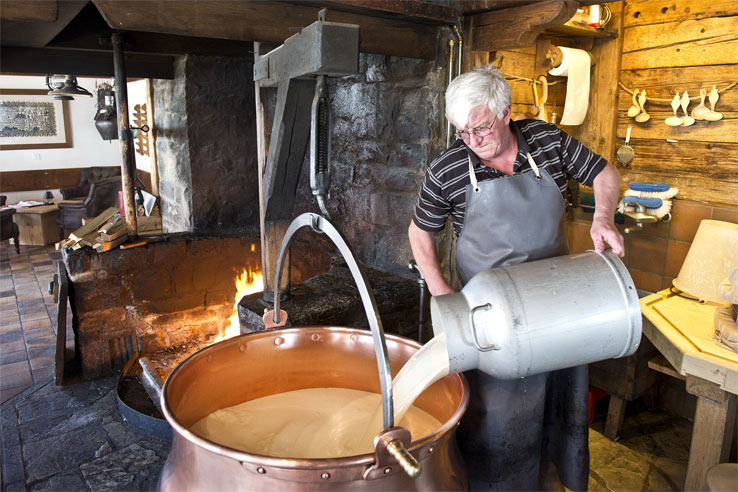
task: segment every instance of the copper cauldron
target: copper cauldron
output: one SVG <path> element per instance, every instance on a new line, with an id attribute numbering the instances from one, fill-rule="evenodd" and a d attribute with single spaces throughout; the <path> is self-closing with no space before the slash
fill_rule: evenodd
<path id="1" fill-rule="evenodd" d="M 352 328 L 330 327 L 305 327 L 253 333 L 229 339 L 201 350 L 190 357 L 173 371 L 164 385 L 162 399 L 163 412 L 173 429 L 172 448 L 159 480 L 159 489 L 165 491 L 206 490 L 460 490 L 467 486 L 466 472 L 456 444 L 455 430 L 468 404 L 468 386 L 461 375 L 450 375 L 432 385 L 416 400 L 415 404 L 443 423 L 433 434 L 416 438 L 406 447 L 422 466 L 422 474 L 414 479 L 409 477 L 391 456 L 378 452 L 350 457 L 323 459 L 288 459 L 251 454 L 216 444 L 188 430 L 194 423 L 215 410 L 264 396 L 303 388 L 336 387 L 381 392 L 371 332 Z M 392 374 L 396 374 L 402 366 L 421 346 L 414 341 L 388 334 L 386 340 Z"/>

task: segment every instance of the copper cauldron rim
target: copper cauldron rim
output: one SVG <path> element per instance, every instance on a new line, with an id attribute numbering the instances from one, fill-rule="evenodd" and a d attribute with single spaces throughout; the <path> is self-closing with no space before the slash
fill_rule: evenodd
<path id="1" fill-rule="evenodd" d="M 249 453 L 218 444 L 194 433 L 178 421 L 169 407 L 167 395 L 171 381 L 183 367 L 195 360 L 207 356 L 209 352 L 237 343 L 246 338 L 256 338 L 273 336 L 280 333 L 289 334 L 301 334 L 319 331 L 326 331 L 372 337 L 371 331 L 357 328 L 330 326 L 305 326 L 255 332 L 233 337 L 203 348 L 191 355 L 177 366 L 168 377 L 163 387 L 161 401 L 163 414 L 172 427 L 182 436 L 194 444 L 213 452 L 241 462 L 279 468 L 302 469 L 300 468 L 321 469 L 360 465 L 369 465 L 377 459 L 374 453 L 338 458 L 285 458 Z M 467 408 L 469 401 L 469 392 L 468 385 L 463 375 L 457 374 L 462 385 L 462 399 L 454 414 L 432 433 L 412 442 L 407 451 L 415 451 L 438 439 L 456 425 Z M 394 334 L 385 334 L 386 339 L 412 346 L 418 349 L 422 346 L 414 340 Z"/>

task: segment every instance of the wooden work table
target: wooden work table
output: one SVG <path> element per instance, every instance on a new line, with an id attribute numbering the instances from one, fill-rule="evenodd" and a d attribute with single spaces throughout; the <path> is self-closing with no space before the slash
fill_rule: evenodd
<path id="1" fill-rule="evenodd" d="M 714 319 L 715 305 L 704 304 L 674 295 L 668 289 L 640 299 L 643 316 L 643 333 L 653 344 L 678 374 L 673 375 L 686 379 L 686 391 L 697 397 L 687 474 L 684 490 L 697 491 L 707 491 L 706 475 L 710 468 L 728 459 L 736 422 L 736 403 L 738 391 L 738 354 L 717 344 L 714 338 Z"/>

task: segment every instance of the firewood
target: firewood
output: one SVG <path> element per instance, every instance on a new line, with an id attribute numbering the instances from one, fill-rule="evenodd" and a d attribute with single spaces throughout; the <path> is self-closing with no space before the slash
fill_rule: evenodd
<path id="1" fill-rule="evenodd" d="M 79 241 L 83 237 L 92 232 L 96 232 L 99 227 L 103 225 L 112 217 L 120 211 L 117 207 L 111 207 L 89 221 L 84 225 L 70 234 L 69 238 Z"/>

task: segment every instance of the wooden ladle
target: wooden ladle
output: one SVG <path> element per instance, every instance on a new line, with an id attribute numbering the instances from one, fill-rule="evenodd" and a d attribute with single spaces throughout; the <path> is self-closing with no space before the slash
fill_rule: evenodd
<path id="1" fill-rule="evenodd" d="M 672 127 L 681 126 L 683 123 L 683 119 L 677 116 L 677 111 L 680 105 L 680 98 L 677 92 L 674 97 L 671 103 L 671 106 L 673 110 L 674 115 L 667 118 L 666 117 L 665 124 Z"/>
<path id="2" fill-rule="evenodd" d="M 687 91 L 685 91 L 681 99 L 681 107 L 684 113 L 683 126 L 692 126 L 695 122 L 695 118 L 688 115 L 687 108 L 689 104 L 690 100 L 689 96 Z"/>
<path id="3" fill-rule="evenodd" d="M 717 121 L 723 118 L 723 114 L 714 110 L 716 104 L 719 98 L 719 93 L 714 85 L 708 97 L 711 107 L 710 111 L 704 114 L 704 119 L 708 121 Z"/>
<path id="4" fill-rule="evenodd" d="M 641 91 L 641 92 L 638 98 L 638 102 L 640 106 L 641 110 L 640 114 L 636 114 L 635 121 L 639 123 L 644 123 L 650 119 L 650 115 L 646 112 L 645 108 L 645 104 L 647 100 L 646 93 L 645 89 Z"/>
<path id="5" fill-rule="evenodd" d="M 700 92 L 700 96 L 701 100 L 699 105 L 692 110 L 691 115 L 697 120 L 704 120 L 704 115 L 710 111 L 705 105 L 706 90 L 701 88 Z"/>
<path id="6" fill-rule="evenodd" d="M 628 117 L 634 117 L 640 113 L 641 111 L 639 104 L 638 106 L 637 98 L 639 91 L 637 88 L 633 93 L 632 98 L 632 106 L 629 108 L 627 113 Z"/>

